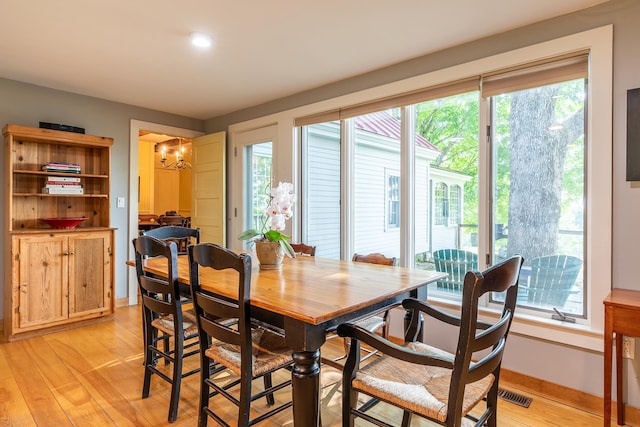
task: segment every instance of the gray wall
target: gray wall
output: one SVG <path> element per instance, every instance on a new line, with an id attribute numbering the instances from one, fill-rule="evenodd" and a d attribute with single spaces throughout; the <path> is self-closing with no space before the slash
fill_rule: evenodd
<path id="1" fill-rule="evenodd" d="M 610 24 L 614 26 L 613 149 L 613 286 L 618 288 L 640 289 L 640 281 L 636 268 L 637 259 L 640 254 L 640 186 L 636 189 L 626 180 L 626 90 L 640 86 L 640 0 L 613 0 L 598 6 L 418 58 L 364 75 L 207 121 L 206 128 L 207 132 L 225 129 L 231 124 L 304 105 L 477 59 Z M 503 365 L 509 369 L 599 396 L 603 395 L 603 354 L 514 335 L 510 339 Z M 640 392 L 637 379 L 640 368 L 637 357 L 627 368 L 628 403 L 640 408 Z M 447 334 L 443 332 L 437 340 L 444 342 Z"/>
<path id="2" fill-rule="evenodd" d="M 130 120 L 134 119 L 171 126 L 202 131 L 204 123 L 200 120 L 187 118 L 137 107 L 50 89 L 0 78 L 0 128 L 8 123 L 26 126 L 39 127 L 39 121 L 66 124 L 84 128 L 87 134 L 111 137 L 115 140 L 111 152 L 111 226 L 117 228 L 115 248 L 115 297 L 119 299 L 127 297 L 127 268 L 125 263 L 130 243 L 128 238 L 129 176 Z M 0 190 L 0 212 L 6 216 L 4 186 Z M 125 197 L 126 203 L 125 209 L 115 207 L 116 197 Z M 0 259 L 5 259 L 4 246 L 0 247 Z M 3 303 L 0 303 L 0 317 L 4 317 Z M 3 148 L 1 164 L 5 164 Z M 5 217 L 2 222 L 4 227 Z M 4 263 L 0 268 L 4 269 Z"/>

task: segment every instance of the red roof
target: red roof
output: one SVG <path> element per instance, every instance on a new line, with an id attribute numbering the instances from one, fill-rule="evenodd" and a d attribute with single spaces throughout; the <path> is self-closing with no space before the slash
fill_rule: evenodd
<path id="1" fill-rule="evenodd" d="M 355 116 L 355 127 L 361 130 L 399 140 L 401 135 L 401 130 L 400 121 L 386 111 L 382 111 L 373 113 L 365 115 Z M 416 135 L 416 145 L 436 151 L 441 151 L 436 147 L 420 135 Z"/>

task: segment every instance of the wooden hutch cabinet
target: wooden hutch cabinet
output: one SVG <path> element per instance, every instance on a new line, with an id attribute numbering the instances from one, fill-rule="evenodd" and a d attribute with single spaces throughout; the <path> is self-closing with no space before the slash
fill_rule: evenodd
<path id="1" fill-rule="evenodd" d="M 107 318 L 113 315 L 114 308 L 113 259 L 114 229 L 110 227 L 110 150 L 113 142 L 111 138 L 8 124 L 3 129 L 5 148 L 5 231 L 4 336 L 10 341 Z M 41 220 L 51 218 L 82 218 L 82 222 L 73 228 L 56 228 Z M 57 185 L 72 177 L 77 190 L 70 193 L 47 188 L 53 181 Z M 55 169 L 44 170 L 43 165 L 74 165 L 71 172 Z"/>

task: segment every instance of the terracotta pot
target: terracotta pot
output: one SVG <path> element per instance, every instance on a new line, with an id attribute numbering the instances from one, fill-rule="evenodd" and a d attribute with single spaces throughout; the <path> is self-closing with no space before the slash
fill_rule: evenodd
<path id="1" fill-rule="evenodd" d="M 256 242 L 255 244 L 256 254 L 262 270 L 272 270 L 281 268 L 283 259 L 285 255 L 284 250 L 279 242 L 265 241 L 267 242 Z"/>

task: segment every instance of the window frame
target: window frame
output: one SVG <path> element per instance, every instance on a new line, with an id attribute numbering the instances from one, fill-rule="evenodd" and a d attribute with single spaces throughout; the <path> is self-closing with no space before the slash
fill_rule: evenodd
<path id="1" fill-rule="evenodd" d="M 435 228 L 439 226 L 444 227 L 448 227 L 448 186 L 445 182 L 441 181 L 437 181 L 434 183 L 433 218 L 433 224 Z"/>

